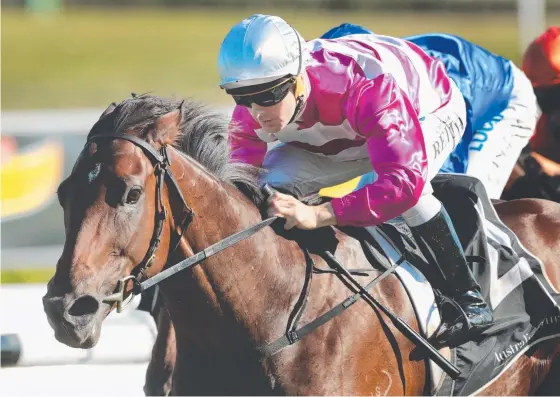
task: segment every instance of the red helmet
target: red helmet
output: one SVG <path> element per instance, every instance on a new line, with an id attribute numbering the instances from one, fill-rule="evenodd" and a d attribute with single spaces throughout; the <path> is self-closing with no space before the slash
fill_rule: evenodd
<path id="1" fill-rule="evenodd" d="M 527 49 L 523 57 L 522 68 L 525 73 L 531 81 L 534 87 L 547 87 L 560 83 L 560 27 L 551 27 L 545 32 L 531 43 Z"/>

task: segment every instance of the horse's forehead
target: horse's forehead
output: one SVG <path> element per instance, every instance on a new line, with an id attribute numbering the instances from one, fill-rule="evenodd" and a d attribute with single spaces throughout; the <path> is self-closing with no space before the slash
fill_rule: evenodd
<path id="1" fill-rule="evenodd" d="M 102 163 L 108 168 L 117 176 L 124 177 L 132 175 L 145 175 L 150 165 L 149 161 L 140 148 L 131 142 L 120 139 L 116 139 L 104 144 L 92 143 L 82 154 L 78 161 L 85 161 L 87 157 L 90 157 L 90 163 L 88 167 L 88 179 L 90 183 L 99 176 Z"/>
<path id="2" fill-rule="evenodd" d="M 140 147 L 129 141 L 123 140 L 116 140 L 113 144 L 112 149 L 113 161 L 113 170 L 117 176 L 140 175 L 145 175 L 150 164 L 148 159 Z"/>

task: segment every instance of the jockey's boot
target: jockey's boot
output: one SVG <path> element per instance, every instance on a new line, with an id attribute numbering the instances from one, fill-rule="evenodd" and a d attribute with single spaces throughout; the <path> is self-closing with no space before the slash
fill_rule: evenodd
<path id="1" fill-rule="evenodd" d="M 460 242 L 450 218 L 443 205 L 441 209 L 434 217 L 424 224 L 410 228 L 422 252 L 430 264 L 435 266 L 443 279 L 429 280 L 433 286 L 439 289 L 446 298 L 453 300 L 454 306 L 459 315 L 454 315 L 450 318 L 445 318 L 445 310 L 442 326 L 437 334 L 432 339 L 437 343 L 443 344 L 457 340 L 467 339 L 477 333 L 481 332 L 493 324 L 494 319 L 491 309 L 480 292 L 480 287 L 476 281 L 468 265 Z"/>

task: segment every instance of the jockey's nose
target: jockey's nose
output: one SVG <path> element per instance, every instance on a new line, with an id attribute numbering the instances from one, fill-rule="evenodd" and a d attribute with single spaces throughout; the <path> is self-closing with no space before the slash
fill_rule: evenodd
<path id="1" fill-rule="evenodd" d="M 258 119 L 261 118 L 266 115 L 267 109 L 268 111 L 267 107 L 261 106 L 255 103 L 252 103 L 251 107 L 251 111 L 254 117 Z M 261 121 L 263 120 L 258 120 Z"/>

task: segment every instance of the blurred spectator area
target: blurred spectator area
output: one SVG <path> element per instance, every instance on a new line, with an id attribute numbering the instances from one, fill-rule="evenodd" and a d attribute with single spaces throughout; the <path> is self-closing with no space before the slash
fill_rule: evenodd
<path id="1" fill-rule="evenodd" d="M 397 10 L 402 9 L 414 11 L 453 11 L 512 10 L 516 9 L 518 0 L 280 0 L 151 0 L 3 0 L 3 6 L 10 6 L 35 8 L 39 10 L 54 9 L 58 7 L 75 6 L 136 7 L 142 6 L 161 7 L 215 6 L 224 7 L 274 6 L 275 8 L 294 7 L 337 9 Z M 556 10 L 560 9 L 560 0 L 547 0 L 547 9 Z"/>
<path id="2" fill-rule="evenodd" d="M 0 136 L 0 151 L 1 149 L 0 160 L 2 164 L 3 164 L 9 161 L 12 156 L 17 150 L 17 141 L 15 137 L 9 136 Z"/>

